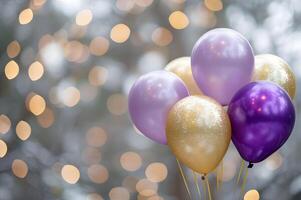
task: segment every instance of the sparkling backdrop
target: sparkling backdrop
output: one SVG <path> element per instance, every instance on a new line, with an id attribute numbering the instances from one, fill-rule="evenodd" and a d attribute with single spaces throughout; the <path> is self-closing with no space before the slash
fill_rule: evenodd
<path id="1" fill-rule="evenodd" d="M 127 94 L 132 84 L 139 75 L 155 70 L 161 69 L 171 60 L 177 57 L 189 56 L 194 42 L 205 32 L 216 27 L 228 27 L 237 30 L 246 36 L 252 44 L 256 53 L 274 53 L 287 60 L 295 71 L 299 87 L 301 81 L 301 2 L 297 0 L 277 1 L 199 0 L 15 0 L 6 1 L 2 0 L 0 8 L 0 44 L 2 75 L 0 89 L 0 200 L 26 199 L 125 200 L 133 199 L 144 200 L 168 200 L 185 199 L 186 193 L 175 160 L 166 146 L 155 144 L 141 135 L 131 124 L 127 112 Z M 250 171 L 245 197 L 246 200 L 264 199 L 292 200 L 301 198 L 300 125 L 298 116 L 295 131 L 284 147 Z M 232 145 L 223 161 L 223 173 L 217 172 L 223 184 L 219 191 L 216 190 L 216 171 L 209 176 L 215 199 L 231 200 L 240 198 L 240 186 L 235 183 L 241 160 Z M 193 198 L 197 198 L 192 173 L 186 169 Z M 297 113 L 300 114 L 300 86 L 295 101 Z"/>

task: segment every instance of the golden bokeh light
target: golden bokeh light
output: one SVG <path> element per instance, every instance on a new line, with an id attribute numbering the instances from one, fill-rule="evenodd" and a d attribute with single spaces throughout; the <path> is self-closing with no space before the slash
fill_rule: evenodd
<path id="1" fill-rule="evenodd" d="M 103 85 L 106 81 L 108 76 L 108 70 L 105 68 L 100 66 L 97 66 L 93 67 L 90 71 L 88 76 L 89 82 L 89 83 L 94 86 L 99 86 Z"/>
<path id="2" fill-rule="evenodd" d="M 46 102 L 42 96 L 35 94 L 30 98 L 29 103 L 29 109 L 33 114 L 37 116 L 43 113 L 46 107 Z"/>
<path id="3" fill-rule="evenodd" d="M 109 177 L 109 173 L 106 167 L 103 166 L 99 164 L 93 164 L 95 165 L 91 165 L 88 169 L 88 175 L 91 181 L 95 183 L 99 184 L 103 183 L 107 181 Z"/>
<path id="4" fill-rule="evenodd" d="M 61 175 L 64 180 L 68 183 L 70 184 L 74 184 L 77 183 L 80 177 L 80 173 L 78 169 L 78 168 L 73 165 L 64 165 L 61 170 Z"/>
<path id="5" fill-rule="evenodd" d="M 189 24 L 189 20 L 185 13 L 184 13 L 180 11 L 175 11 L 171 13 L 169 17 L 169 21 L 172 27 L 176 29 L 182 29 L 186 28 Z"/>
<path id="6" fill-rule="evenodd" d="M 33 11 L 29 8 L 27 8 L 20 12 L 19 17 L 19 23 L 23 25 L 27 24 L 31 22 L 33 18 Z"/>
<path id="7" fill-rule="evenodd" d="M 21 51 L 21 47 L 18 41 L 15 40 L 13 41 L 8 45 L 6 50 L 7 52 L 8 57 L 13 58 L 19 55 L 20 51 Z"/>
<path id="8" fill-rule="evenodd" d="M 50 108 L 46 108 L 43 113 L 38 116 L 37 119 L 38 122 L 40 126 L 44 128 L 48 128 L 54 123 L 55 117 L 53 112 Z"/>
<path id="9" fill-rule="evenodd" d="M 152 182 L 146 179 L 142 179 L 138 181 L 136 185 L 136 189 L 138 193 L 144 196 L 149 197 L 154 195 L 157 194 L 158 187 L 157 183 Z"/>
<path id="10" fill-rule="evenodd" d="M 152 163 L 146 168 L 145 172 L 145 176 L 146 174 L 147 179 L 153 182 L 161 182 L 165 180 L 167 176 L 168 172 L 167 167 L 162 163 Z"/>
<path id="11" fill-rule="evenodd" d="M 10 120 L 6 115 L 2 114 L 1 116 L 0 114 L 0 133 L 4 134 L 8 132 L 11 126 L 11 122 Z"/>
<path id="12" fill-rule="evenodd" d="M 111 29 L 110 36 L 113 41 L 117 43 L 123 43 L 128 40 L 129 36 L 130 38 L 130 33 L 131 33 L 130 29 L 127 25 L 123 24 L 118 24 L 116 25 Z"/>
<path id="13" fill-rule="evenodd" d="M 249 190 L 249 191 L 245 193 L 244 198 L 244 200 L 259 200 L 260 198 L 259 192 L 257 190 L 253 189 L 251 190 Z"/>
<path id="14" fill-rule="evenodd" d="M 65 88 L 64 90 L 64 96 L 63 101 L 64 105 L 66 105 L 68 107 L 73 107 L 79 103 L 80 99 L 80 91 L 76 88 L 72 86 Z"/>
<path id="15" fill-rule="evenodd" d="M 29 66 L 28 73 L 29 76 L 32 81 L 36 81 L 40 79 L 43 76 L 44 72 L 44 68 L 42 64 L 39 62 L 37 61 L 33 63 Z"/>
<path id="16" fill-rule="evenodd" d="M 110 200 L 128 200 L 130 199 L 130 195 L 127 189 L 126 189 L 122 187 L 114 187 L 114 189 L 113 187 L 109 193 Z"/>
<path id="17" fill-rule="evenodd" d="M 12 171 L 15 176 L 19 178 L 25 178 L 28 173 L 28 167 L 26 163 L 27 162 L 23 162 L 25 161 L 19 159 L 15 159 L 12 164 Z"/>
<path id="18" fill-rule="evenodd" d="M 122 94 L 114 94 L 110 96 L 107 101 L 107 105 L 109 112 L 115 115 L 121 115 L 126 113 L 127 109 L 127 98 Z"/>
<path id="19" fill-rule="evenodd" d="M 19 73 L 19 65 L 14 61 L 12 60 L 8 62 L 5 67 L 5 74 L 7 78 L 8 79 L 10 80 L 15 78 Z"/>
<path id="20" fill-rule="evenodd" d="M 87 195 L 87 200 L 104 200 L 100 194 L 95 193 L 91 193 Z"/>
<path id="21" fill-rule="evenodd" d="M 107 139 L 107 134 L 105 130 L 100 127 L 93 127 L 89 129 L 86 135 L 86 138 L 87 144 L 93 147 L 100 147 L 104 145 L 106 143 Z"/>
<path id="22" fill-rule="evenodd" d="M 152 34 L 152 40 L 156 45 L 161 46 L 165 46 L 169 45 L 172 41 L 173 40 L 173 36 L 171 32 L 167 29 L 163 27 L 159 27 L 155 29 Z"/>
<path id="23" fill-rule="evenodd" d="M 142 160 L 139 154 L 138 154 L 134 152 L 124 152 L 120 158 L 120 161 L 121 165 L 125 170 L 130 171 L 134 171 L 138 170 L 141 166 L 142 164 Z"/>
<path id="24" fill-rule="evenodd" d="M 16 126 L 16 133 L 19 139 L 23 140 L 24 141 L 28 139 L 30 137 L 31 133 L 31 127 L 27 122 L 22 120 L 21 122 L 20 120 Z"/>
<path id="25" fill-rule="evenodd" d="M 87 147 L 87 149 L 86 147 L 82 153 L 82 159 L 86 164 L 91 165 L 99 163 L 101 160 L 101 153 L 98 148 L 91 147 Z"/>
<path id="26" fill-rule="evenodd" d="M 7 145 L 4 141 L 0 139 L 0 158 L 2 158 L 6 155 L 7 151 L 8 150 Z"/>
<path id="27" fill-rule="evenodd" d="M 223 2 L 220 0 L 205 0 L 205 5 L 209 10 L 214 11 L 219 11 L 223 9 Z"/>
<path id="28" fill-rule="evenodd" d="M 93 15 L 91 11 L 92 10 L 86 9 L 82 10 L 76 15 L 76 24 L 80 26 L 85 26 L 89 24 L 90 24 L 91 20 L 92 22 Z"/>
<path id="29" fill-rule="evenodd" d="M 89 48 L 90 52 L 92 55 L 101 56 L 103 55 L 108 51 L 109 47 L 109 41 L 105 38 L 100 36 L 95 38 L 90 42 Z"/>

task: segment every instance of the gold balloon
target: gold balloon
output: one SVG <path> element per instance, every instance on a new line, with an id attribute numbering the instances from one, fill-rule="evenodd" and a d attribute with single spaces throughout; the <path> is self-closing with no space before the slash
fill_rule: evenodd
<path id="1" fill-rule="evenodd" d="M 168 117 L 166 131 L 168 145 L 175 156 L 182 162 L 190 168 L 199 173 L 206 174 L 214 170 L 223 158 L 228 148 L 231 138 L 231 125 L 227 113 L 221 105 L 211 98 L 204 96 L 190 96 L 181 100 L 174 105 L 170 111 Z"/>
<path id="2" fill-rule="evenodd" d="M 192 74 L 191 66 L 190 61 L 190 57 L 182 57 L 175 59 L 166 65 L 165 70 L 166 70 L 175 74 L 181 79 L 183 80 L 191 95 L 198 95 L 202 94 L 201 90 L 200 90 L 195 81 Z"/>
<path id="3" fill-rule="evenodd" d="M 259 55 L 255 56 L 255 67 L 253 75 L 253 81 L 261 80 L 265 80 L 273 82 L 279 85 L 285 90 L 288 92 L 289 96 L 293 99 L 295 96 L 296 86 L 296 82 L 294 74 L 292 70 L 288 64 L 281 58 L 277 56 L 269 54 L 261 54 L 263 55 Z"/>

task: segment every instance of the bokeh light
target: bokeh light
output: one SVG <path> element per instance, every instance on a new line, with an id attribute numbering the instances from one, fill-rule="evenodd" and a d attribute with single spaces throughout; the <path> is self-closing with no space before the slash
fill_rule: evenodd
<path id="1" fill-rule="evenodd" d="M 80 91 L 76 88 L 72 86 L 65 88 L 64 90 L 62 99 L 65 106 L 66 105 L 68 107 L 73 107 L 79 103 L 80 99 Z"/>
<path id="2" fill-rule="evenodd" d="M 20 12 L 19 17 L 19 23 L 23 25 L 27 24 L 31 22 L 33 18 L 33 11 L 29 8 L 27 8 Z"/>
<path id="3" fill-rule="evenodd" d="M 64 180 L 68 183 L 70 184 L 74 184 L 77 183 L 80 177 L 80 173 L 78 169 L 78 168 L 73 165 L 64 165 L 61 170 L 61 175 Z"/>
<path id="4" fill-rule="evenodd" d="M 108 109 L 112 114 L 117 115 L 121 115 L 125 113 L 126 113 L 127 109 L 127 100 L 125 96 L 121 94 L 114 94 L 110 96 L 107 101 L 107 105 Z"/>
<path id="5" fill-rule="evenodd" d="M 20 120 L 16 126 L 16 133 L 19 138 L 19 139 L 23 140 L 23 141 L 28 139 L 30 137 L 31 133 L 31 127 L 27 122 L 22 120 L 21 122 Z"/>
<path id="6" fill-rule="evenodd" d="M 138 170 L 141 166 L 142 164 L 142 160 L 139 154 L 138 154 L 134 152 L 124 152 L 120 158 L 120 161 L 122 168 L 128 171 L 134 171 Z"/>
<path id="7" fill-rule="evenodd" d="M 29 103 L 29 109 L 33 114 L 37 116 L 43 113 L 46 107 L 46 102 L 43 97 L 37 94 L 35 94 L 30 98 Z"/>
<path id="8" fill-rule="evenodd" d="M 15 159 L 12 163 L 12 171 L 15 176 L 19 178 L 25 178 L 27 176 L 28 172 L 28 167 L 25 161 L 19 159 Z"/>
<path id="9" fill-rule="evenodd" d="M 167 29 L 163 27 L 159 27 L 155 29 L 152 34 L 152 39 L 155 44 L 159 46 L 165 46 L 169 45 L 172 41 L 173 40 L 173 36 L 171 32 Z"/>
<path id="10" fill-rule="evenodd" d="M 5 67 L 5 74 L 7 78 L 8 79 L 10 80 L 15 78 L 19 73 L 19 65 L 14 61 L 12 60 L 8 62 Z"/>
<path id="11" fill-rule="evenodd" d="M 219 11 L 223 9 L 223 2 L 220 0 L 205 0 L 205 5 L 209 10 L 214 11 Z"/>
<path id="12" fill-rule="evenodd" d="M 154 195 L 157 194 L 158 187 L 157 183 L 152 182 L 147 179 L 142 179 L 137 182 L 136 187 L 137 193 L 138 191 L 140 195 L 149 197 Z"/>
<path id="13" fill-rule="evenodd" d="M 182 29 L 186 28 L 189 24 L 189 20 L 185 13 L 184 13 L 180 11 L 175 11 L 171 13 L 169 17 L 169 21 L 172 27 L 176 29 Z"/>
<path id="14" fill-rule="evenodd" d="M 7 149 L 7 144 L 5 143 L 6 142 L 0 139 L 0 158 L 2 158 L 6 155 L 8 148 Z"/>
<path id="15" fill-rule="evenodd" d="M 2 114 L 0 116 L 0 133 L 4 134 L 8 132 L 9 131 L 11 126 L 11 122 L 10 120 L 6 115 Z"/>
<path id="16" fill-rule="evenodd" d="M 14 58 L 19 55 L 20 51 L 21 51 L 21 47 L 18 41 L 16 40 L 13 41 L 8 44 L 6 51 L 7 51 L 7 53 L 8 57 L 13 58 Z"/>
<path id="17" fill-rule="evenodd" d="M 98 164 L 93 164 L 95 165 L 91 165 L 88 169 L 88 175 L 91 181 L 95 183 L 99 184 L 103 183 L 107 181 L 109 177 L 109 173 L 107 169 L 107 168 L 102 165 Z"/>
<path id="18" fill-rule="evenodd" d="M 104 129 L 103 129 L 100 127 L 92 127 L 87 131 L 86 138 L 87 144 L 93 147 L 100 147 L 104 145 L 106 143 L 107 139 L 107 134 Z"/>
<path id="19" fill-rule="evenodd" d="M 123 24 L 118 24 L 114 26 L 111 30 L 110 36 L 113 41 L 117 43 L 123 43 L 127 41 L 130 36 L 131 30 L 130 32 L 130 28 L 127 25 Z"/>
<path id="20" fill-rule="evenodd" d="M 113 187 L 109 193 L 110 200 L 128 200 L 130 199 L 130 195 L 129 193 L 125 188 L 121 187 L 114 187 L 114 189 Z"/>
<path id="21" fill-rule="evenodd" d="M 43 76 L 44 72 L 44 68 L 42 64 L 40 62 L 36 61 L 30 65 L 28 70 L 28 74 L 29 76 L 32 81 L 36 81 L 40 79 Z"/>
<path id="22" fill-rule="evenodd" d="M 90 71 L 88 76 L 89 82 L 89 83 L 94 86 L 99 86 L 103 85 L 106 81 L 108 76 L 108 70 L 105 68 L 100 66 L 97 66 L 93 67 Z"/>
<path id="23" fill-rule="evenodd" d="M 166 167 L 163 163 L 150 163 L 152 164 L 148 165 L 145 171 L 145 176 L 146 174 L 147 179 L 153 182 L 161 182 L 165 180 L 167 176 L 168 172 L 167 168 Z"/>
<path id="24" fill-rule="evenodd" d="M 92 10 L 87 9 L 80 11 L 76 16 L 76 24 L 80 26 L 85 26 L 87 25 L 92 21 L 93 15 L 91 11 Z"/>
<path id="25" fill-rule="evenodd" d="M 259 200 L 260 198 L 260 196 L 257 190 L 251 189 L 253 190 L 249 190 L 249 191 L 245 193 L 244 198 L 244 200 Z"/>
<path id="26" fill-rule="evenodd" d="M 53 124 L 55 120 L 55 116 L 53 111 L 49 108 L 46 108 L 37 118 L 37 120 L 40 126 L 44 128 L 49 128 Z"/>
<path id="27" fill-rule="evenodd" d="M 93 38 L 93 39 L 90 43 L 89 47 L 90 53 L 97 56 L 101 56 L 105 54 L 108 50 L 109 48 L 109 41 L 105 38 L 100 36 L 98 37 Z"/>

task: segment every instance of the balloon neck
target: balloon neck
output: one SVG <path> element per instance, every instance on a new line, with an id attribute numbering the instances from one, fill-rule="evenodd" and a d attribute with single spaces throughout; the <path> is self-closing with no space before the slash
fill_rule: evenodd
<path id="1" fill-rule="evenodd" d="M 251 168 L 255 165 L 253 163 L 249 162 L 248 167 L 249 168 Z"/>

